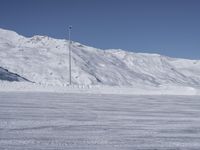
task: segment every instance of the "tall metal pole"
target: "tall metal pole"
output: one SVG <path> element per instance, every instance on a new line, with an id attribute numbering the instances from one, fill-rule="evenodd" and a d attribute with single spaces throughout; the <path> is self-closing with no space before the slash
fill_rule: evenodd
<path id="1" fill-rule="evenodd" d="M 69 29 L 69 84 L 70 86 L 72 82 L 71 77 L 71 34 L 72 26 L 69 26 L 68 31 Z"/>

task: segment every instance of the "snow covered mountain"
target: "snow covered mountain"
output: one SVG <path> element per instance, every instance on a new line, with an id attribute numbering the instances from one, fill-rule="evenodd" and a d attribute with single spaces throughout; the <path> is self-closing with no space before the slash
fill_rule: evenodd
<path id="1" fill-rule="evenodd" d="M 162 85 L 175 85 L 195 87 L 200 87 L 200 60 L 192 60 L 172 58 L 156 54 L 133 53 L 121 50 L 102 50 L 86 46 L 76 42 L 73 42 L 72 47 L 72 80 L 73 84 L 88 85 L 134 86 L 141 85 L 147 85 L 156 87 Z M 12 76 L 14 73 L 17 80 L 8 80 L 11 81 L 30 81 L 35 83 L 53 85 L 64 85 L 68 84 L 69 77 L 68 74 L 68 40 L 55 39 L 45 36 L 36 36 L 29 38 L 18 35 L 16 32 L 0 29 L 0 80 L 6 80 L 5 76 Z"/>

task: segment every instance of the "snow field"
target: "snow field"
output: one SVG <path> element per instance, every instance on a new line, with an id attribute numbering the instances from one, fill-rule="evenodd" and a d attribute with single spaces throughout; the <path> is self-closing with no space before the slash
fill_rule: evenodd
<path id="1" fill-rule="evenodd" d="M 199 96 L 144 96 L 122 95 L 81 94 L 59 93 L 46 93 L 0 92 L 0 150 L 42 150 L 46 149 L 51 150 L 55 149 L 60 150 L 68 149 L 77 150 L 77 149 L 84 150 L 102 149 L 107 150 L 131 150 L 135 149 L 140 150 L 200 150 L 200 105 Z"/>

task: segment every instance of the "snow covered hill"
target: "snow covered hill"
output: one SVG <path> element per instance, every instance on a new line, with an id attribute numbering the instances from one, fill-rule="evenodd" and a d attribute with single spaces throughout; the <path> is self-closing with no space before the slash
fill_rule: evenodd
<path id="1" fill-rule="evenodd" d="M 133 53 L 121 50 L 102 50 L 86 46 L 76 42 L 73 42 L 72 47 L 72 80 L 73 84 L 84 85 L 100 85 L 123 86 L 131 86 L 144 85 L 156 87 L 166 85 L 179 86 L 200 87 L 200 60 L 191 60 L 172 58 L 156 54 Z M 0 67 L 19 76 L 23 79 L 36 83 L 50 85 L 67 85 L 69 80 L 68 71 L 68 40 L 55 39 L 45 36 L 36 36 L 29 38 L 18 35 L 16 32 L 0 29 Z"/>
<path id="2" fill-rule="evenodd" d="M 0 80 L 9 81 L 28 81 L 28 80 L 24 78 L 19 76 L 19 75 L 12 73 L 5 69 L 0 67 Z"/>

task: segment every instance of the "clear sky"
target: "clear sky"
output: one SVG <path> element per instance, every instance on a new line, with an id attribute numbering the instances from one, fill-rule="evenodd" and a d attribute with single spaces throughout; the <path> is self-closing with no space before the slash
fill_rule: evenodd
<path id="1" fill-rule="evenodd" d="M 32 36 L 37 34 L 42 35 L 46 35 L 57 38 L 68 38 L 67 28 L 69 24 L 73 26 L 72 37 L 73 40 L 87 45 L 103 49 L 116 48 L 137 52 L 158 53 L 170 56 L 196 59 L 200 59 L 200 0 L 0 0 L 0 28 L 9 29 L 13 30 L 25 36 Z"/>

